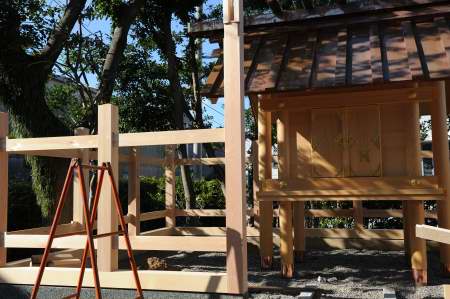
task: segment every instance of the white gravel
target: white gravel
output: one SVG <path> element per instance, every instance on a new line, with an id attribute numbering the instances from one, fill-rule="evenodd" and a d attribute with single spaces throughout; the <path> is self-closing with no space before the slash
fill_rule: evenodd
<path id="1" fill-rule="evenodd" d="M 390 288 L 396 290 L 397 298 L 426 299 L 443 298 L 442 284 L 450 284 L 450 279 L 443 278 L 439 269 L 439 258 L 437 252 L 429 252 L 428 257 L 428 286 L 415 288 L 410 278 L 411 274 L 408 268 L 403 252 L 396 251 L 356 250 L 308 251 L 304 263 L 296 263 L 296 277 L 290 280 L 281 278 L 279 274 L 279 259 L 275 258 L 274 263 L 274 269 L 270 271 L 260 271 L 259 264 L 259 257 L 255 248 L 249 248 L 249 282 L 251 289 L 251 297 L 261 299 L 265 298 L 280 299 L 296 298 L 302 290 L 315 290 L 318 298 L 369 298 L 374 299 L 383 298 L 383 288 Z M 147 252 L 137 255 L 138 263 L 144 262 L 148 256 L 157 256 L 165 259 L 172 270 L 189 271 L 225 271 L 225 255 L 221 253 L 199 253 Z"/>

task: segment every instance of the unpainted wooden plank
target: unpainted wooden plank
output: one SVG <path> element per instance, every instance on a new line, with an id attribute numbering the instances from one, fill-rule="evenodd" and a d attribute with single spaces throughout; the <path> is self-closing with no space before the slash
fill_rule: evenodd
<path id="1" fill-rule="evenodd" d="M 208 95 L 212 94 L 216 94 L 217 92 L 218 87 L 222 84 L 223 80 L 223 57 L 221 54 L 220 56 L 217 60 L 210 73 L 205 84 L 202 88 L 202 94 L 206 94 Z"/>
<path id="2" fill-rule="evenodd" d="M 333 30 L 329 30 L 320 32 L 316 59 L 317 59 L 315 71 L 315 75 L 313 78 L 312 86 L 316 87 L 329 87 L 335 85 L 336 67 L 336 57 L 338 46 L 338 40 L 337 31 Z"/>
<path id="3" fill-rule="evenodd" d="M 277 87 L 279 91 L 297 89 L 304 89 L 309 87 L 309 83 L 313 61 L 313 55 L 317 38 L 316 32 L 310 33 L 292 33 L 290 37 L 289 50 L 286 59 L 286 65 L 282 73 Z"/>
<path id="4" fill-rule="evenodd" d="M 384 29 L 384 44 L 386 48 L 386 55 L 387 61 L 388 77 L 389 81 L 393 82 L 409 80 L 413 80 L 409 66 L 408 57 L 405 40 L 403 34 L 403 30 L 399 24 L 392 24 Z"/>
<path id="5" fill-rule="evenodd" d="M 346 111 L 347 116 L 348 136 L 349 173 L 350 176 L 372 177 L 381 175 L 381 152 L 380 129 L 380 114 L 379 107 L 375 105 L 369 106 L 347 108 Z"/>
<path id="6" fill-rule="evenodd" d="M 347 60 L 347 45 L 348 35 L 347 28 L 341 28 L 338 32 L 337 36 L 338 40 L 336 59 L 336 65 L 335 84 L 336 86 L 345 85 L 346 83 Z"/>
<path id="7" fill-rule="evenodd" d="M 422 23 L 417 23 L 416 25 L 418 37 L 421 43 L 421 46 L 423 50 L 423 57 L 425 61 L 428 71 L 429 78 L 433 79 L 442 78 L 450 76 L 450 65 L 444 46 L 444 44 L 436 24 L 433 22 L 424 22 Z"/>
<path id="8" fill-rule="evenodd" d="M 256 57 L 256 63 L 254 71 L 250 74 L 247 91 L 251 92 L 261 92 L 266 90 L 275 88 L 278 75 L 282 62 L 284 51 L 287 41 L 287 36 L 276 38 L 271 38 L 266 40 L 259 50 Z"/>
<path id="9" fill-rule="evenodd" d="M 447 60 L 448 61 L 450 61 L 450 26 L 449 21 L 447 18 L 443 17 L 439 17 L 434 20 L 437 26 L 445 49 Z"/>
<path id="10" fill-rule="evenodd" d="M 258 51 L 262 45 L 263 43 L 262 39 L 254 39 L 244 44 L 244 64 L 245 88 L 247 91 L 248 82 L 251 74 L 256 64 L 255 59 L 256 56 Z"/>
<path id="11" fill-rule="evenodd" d="M 313 152 L 312 153 L 312 161 L 313 177 L 336 177 L 343 176 L 344 172 L 343 161 L 344 150 L 343 121 L 343 113 L 342 109 L 313 109 L 311 119 L 311 140 Z"/>
<path id="12" fill-rule="evenodd" d="M 415 79 L 423 76 L 423 72 L 421 63 L 417 46 L 415 36 L 413 30 L 413 25 L 411 21 L 402 22 L 402 26 L 406 45 L 408 56 L 409 67 L 410 67 L 412 78 Z"/>
<path id="13" fill-rule="evenodd" d="M 352 31 L 352 37 L 351 41 L 352 45 L 352 64 L 351 69 L 352 73 L 351 80 L 351 84 L 357 85 L 360 84 L 367 84 L 372 83 L 371 53 L 370 40 L 370 32 L 368 27 L 362 27 L 356 29 Z"/>
<path id="14" fill-rule="evenodd" d="M 370 45 L 371 59 L 372 79 L 373 83 L 377 83 L 383 81 L 383 72 L 382 61 L 381 48 L 379 32 L 378 25 L 374 24 L 370 26 Z"/>

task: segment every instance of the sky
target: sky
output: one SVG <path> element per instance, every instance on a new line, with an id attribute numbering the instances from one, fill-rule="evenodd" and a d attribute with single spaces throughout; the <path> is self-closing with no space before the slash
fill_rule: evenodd
<path id="1" fill-rule="evenodd" d="M 212 104 L 208 99 L 204 99 L 203 102 L 204 112 L 208 117 L 213 127 L 224 127 L 224 101 L 222 97 L 216 104 Z M 100 20 L 85 21 L 83 25 L 83 30 L 86 35 L 97 32 L 102 32 L 106 36 L 110 35 L 111 23 L 109 19 L 104 19 Z M 216 44 L 210 44 L 207 40 L 203 40 L 203 55 L 205 63 L 209 58 L 208 58 L 213 50 L 219 46 Z M 204 11 L 208 12 L 209 8 L 221 2 L 221 0 L 207 0 L 206 5 L 204 5 Z M 97 87 L 97 81 L 94 75 L 88 76 L 89 82 L 92 87 Z M 181 30 L 181 26 L 178 22 L 174 21 L 172 25 L 173 25 L 174 30 Z M 48 0 L 50 4 L 53 3 L 56 5 L 60 5 L 60 1 L 64 0 Z M 245 98 L 245 107 L 248 108 L 249 106 L 249 100 Z"/>

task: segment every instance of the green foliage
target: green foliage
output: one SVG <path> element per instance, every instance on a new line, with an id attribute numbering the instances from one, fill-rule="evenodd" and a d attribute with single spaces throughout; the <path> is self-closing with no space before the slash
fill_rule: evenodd
<path id="1" fill-rule="evenodd" d="M 247 139 L 252 140 L 256 140 L 258 139 L 257 132 L 257 128 L 255 120 L 255 118 L 253 115 L 252 110 L 253 109 L 249 108 L 245 110 L 244 118 L 245 122 L 245 134 Z"/>
<path id="2" fill-rule="evenodd" d="M 36 205 L 36 197 L 34 194 L 30 183 L 25 181 L 15 180 L 9 180 L 8 199 L 8 220 L 8 230 L 10 231 L 38 227 L 42 225 L 41 211 L 39 206 Z"/>
<path id="3" fill-rule="evenodd" d="M 52 111 L 68 128 L 73 129 L 80 126 L 84 119 L 87 113 L 86 109 L 82 105 L 79 94 L 79 91 L 75 85 L 68 83 L 63 83 L 50 86 L 46 89 L 46 98 L 47 104 Z"/>
<path id="4" fill-rule="evenodd" d="M 141 193 L 141 212 L 147 212 L 165 209 L 165 177 L 141 177 L 140 191 Z M 194 182 L 194 191 L 196 203 L 195 208 L 204 209 L 221 209 L 225 208 L 225 200 L 221 188 L 220 181 L 215 179 L 211 180 L 200 180 Z M 185 207 L 184 192 L 182 186 L 181 178 L 177 176 L 176 187 L 176 206 L 181 209 Z M 126 207 L 127 197 L 127 180 L 120 180 L 120 194 L 123 206 Z"/>
<path id="5" fill-rule="evenodd" d="M 135 44 L 128 46 L 121 64 L 117 80 L 116 93 L 113 102 L 119 106 L 120 122 L 120 130 L 124 132 L 134 132 L 168 130 L 172 127 L 171 120 L 171 116 L 173 104 L 173 99 L 169 96 L 166 66 L 160 62 L 149 59 L 152 53 L 152 49 Z"/>

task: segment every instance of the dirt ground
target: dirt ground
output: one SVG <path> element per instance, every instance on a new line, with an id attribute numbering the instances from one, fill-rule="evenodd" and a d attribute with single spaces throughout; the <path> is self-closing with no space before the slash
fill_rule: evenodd
<path id="1" fill-rule="evenodd" d="M 304 290 L 314 290 L 319 298 L 344 298 L 348 299 L 357 298 L 383 298 L 383 288 L 395 289 L 397 298 L 443 298 L 442 284 L 450 283 L 450 279 L 446 279 L 441 276 L 438 253 L 429 251 L 428 258 L 429 269 L 428 274 L 429 286 L 415 288 L 410 279 L 411 273 L 408 268 L 403 252 L 398 251 L 354 250 L 308 251 L 304 263 L 296 263 L 296 274 L 294 279 L 282 279 L 279 274 L 279 259 L 275 258 L 273 271 L 260 271 L 259 264 L 259 257 L 256 250 L 249 249 L 249 282 L 251 289 L 251 297 L 261 299 L 266 298 L 281 299 L 296 298 Z M 225 271 L 225 255 L 220 253 L 185 253 L 163 252 L 145 252 L 137 255 L 138 264 L 143 265 L 148 257 L 156 257 L 166 260 L 169 270 L 192 271 Z"/>

